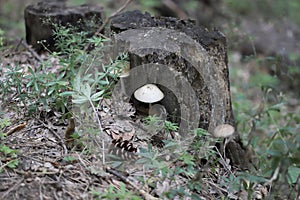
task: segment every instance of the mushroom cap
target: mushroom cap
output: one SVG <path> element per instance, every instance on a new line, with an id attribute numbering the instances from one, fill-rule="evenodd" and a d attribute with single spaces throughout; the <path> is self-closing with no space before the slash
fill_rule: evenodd
<path id="1" fill-rule="evenodd" d="M 152 84 L 147 84 L 137 89 L 134 93 L 134 97 L 139 101 L 146 103 L 152 103 L 157 102 L 163 99 L 164 98 L 164 94 L 163 93 L 156 85 Z"/>
<path id="2" fill-rule="evenodd" d="M 233 134 L 235 131 L 234 127 L 231 125 L 227 124 L 223 124 L 218 126 L 214 129 L 213 135 L 216 137 L 220 137 L 225 138 L 230 136 L 233 135 Z"/>

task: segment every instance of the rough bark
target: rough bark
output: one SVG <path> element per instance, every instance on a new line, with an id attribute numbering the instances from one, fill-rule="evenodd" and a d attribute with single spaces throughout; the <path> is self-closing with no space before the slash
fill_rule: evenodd
<path id="1" fill-rule="evenodd" d="M 44 49 L 44 46 L 40 44 L 40 41 L 44 41 L 43 43 L 47 49 L 52 50 L 50 51 L 56 50 L 55 44 L 55 40 L 53 36 L 54 25 L 60 25 L 65 26 L 76 27 L 76 31 L 87 31 L 91 35 L 96 32 L 97 28 L 101 26 L 103 17 L 103 8 L 93 5 L 84 5 L 73 7 L 68 7 L 65 5 L 65 1 L 44 1 L 34 4 L 32 4 L 26 7 L 24 12 L 26 31 L 26 39 L 28 44 L 32 46 L 35 50 L 39 52 Z"/>
<path id="2" fill-rule="evenodd" d="M 127 46 L 130 56 L 130 60 L 133 77 L 140 77 L 134 80 L 130 78 L 125 82 L 126 86 L 130 85 L 126 92 L 129 96 L 138 88 L 147 83 L 154 83 L 158 85 L 162 91 L 166 94 L 164 99 L 161 103 L 165 106 L 168 112 L 176 116 L 175 120 L 180 123 L 180 127 L 188 129 L 197 128 L 194 123 L 190 123 L 198 120 L 197 126 L 212 132 L 216 126 L 224 123 L 234 125 L 234 119 L 231 104 L 228 71 L 226 40 L 225 36 L 219 31 L 209 31 L 199 26 L 196 26 L 194 21 L 190 20 L 179 20 L 175 18 L 159 17 L 155 18 L 146 13 L 145 15 L 139 11 L 131 11 L 122 14 L 114 18 L 111 23 L 111 29 L 118 33 L 115 38 L 116 43 L 120 46 Z M 231 160 L 233 165 L 238 165 L 243 168 L 248 166 L 248 159 L 243 159 L 247 153 L 240 140 L 238 133 L 235 133 L 235 137 L 227 146 L 227 155 Z M 181 89 L 186 87 L 184 84 L 190 85 L 193 91 L 187 91 Z M 198 109 L 199 116 L 194 115 L 196 109 Z M 194 94 L 197 100 L 192 102 Z M 157 68 L 153 67 L 153 63 L 156 63 Z M 134 70 L 138 65 L 140 70 Z M 171 69 L 164 69 L 168 65 Z M 187 79 L 187 83 L 183 81 Z"/>

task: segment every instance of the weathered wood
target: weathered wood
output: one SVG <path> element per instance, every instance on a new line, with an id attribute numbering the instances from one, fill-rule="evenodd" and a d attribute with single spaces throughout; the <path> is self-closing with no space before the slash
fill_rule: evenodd
<path id="1" fill-rule="evenodd" d="M 180 123 L 181 134 L 187 134 L 188 130 L 199 127 L 207 130 L 212 133 L 215 127 L 221 124 L 230 124 L 234 125 L 234 119 L 232 111 L 229 84 L 226 42 L 225 36 L 220 31 L 209 31 L 201 27 L 195 25 L 195 21 L 163 17 L 154 18 L 147 14 L 143 14 L 139 11 L 130 11 L 122 14 L 114 18 L 111 23 L 111 29 L 118 33 L 115 37 L 115 41 L 117 45 L 128 49 L 130 56 L 131 69 L 129 78 L 123 80 L 126 87 L 126 93 L 130 96 L 138 88 L 147 83 L 156 83 L 164 93 L 165 97 L 161 102 L 166 108 L 168 112 L 176 116 L 175 120 Z M 232 164 L 244 167 L 248 166 L 248 161 L 241 160 L 247 151 L 242 147 L 239 136 L 236 132 L 234 140 L 228 144 L 228 157 L 231 158 Z"/>
<path id="2" fill-rule="evenodd" d="M 72 7 L 68 7 L 65 5 L 65 1 L 45 1 L 34 4 L 28 5 L 25 9 L 24 13 L 26 30 L 26 39 L 28 44 L 32 46 L 35 50 L 39 52 L 45 48 L 38 41 L 45 41 L 43 42 L 47 49 L 52 50 L 50 51 L 56 50 L 55 45 L 55 41 L 53 37 L 53 33 L 54 25 L 71 26 L 76 27 L 76 31 L 87 31 L 91 35 L 96 32 L 97 28 L 101 26 L 103 17 L 103 8 L 98 6 L 92 5 L 84 5 Z"/>

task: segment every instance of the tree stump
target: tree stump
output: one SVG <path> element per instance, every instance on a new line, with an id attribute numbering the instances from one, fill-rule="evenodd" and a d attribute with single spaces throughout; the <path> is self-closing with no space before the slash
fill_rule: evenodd
<path id="1" fill-rule="evenodd" d="M 33 47 L 37 52 L 44 50 L 44 46 L 39 43 L 39 41 L 42 41 L 46 48 L 52 51 L 56 50 L 55 44 L 55 40 L 53 36 L 54 25 L 57 25 L 71 27 L 76 27 L 76 31 L 87 31 L 89 35 L 93 35 L 100 26 L 101 26 L 103 17 L 103 8 L 98 6 L 92 5 L 84 5 L 72 7 L 68 7 L 65 5 L 65 1 L 44 1 L 34 4 L 32 4 L 26 7 L 24 12 L 26 31 L 26 39 L 27 43 Z"/>
<path id="2" fill-rule="evenodd" d="M 151 17 L 148 13 L 144 14 L 139 11 L 131 11 L 119 15 L 114 18 L 111 23 L 111 29 L 118 33 L 115 37 L 115 43 L 118 49 L 128 51 L 130 58 L 130 76 L 124 79 L 123 84 L 127 87 L 125 92 L 130 98 L 136 89 L 148 83 L 154 83 L 162 90 L 165 96 L 161 103 L 167 109 L 168 113 L 175 116 L 175 121 L 180 123 L 180 133 L 186 137 L 190 130 L 200 127 L 212 133 L 217 126 L 223 124 L 230 124 L 234 126 L 234 119 L 232 111 L 230 94 L 226 42 L 225 36 L 220 31 L 211 31 L 196 25 L 194 21 L 190 20 L 179 20 L 175 18 L 161 17 Z M 238 165 L 243 168 L 248 167 L 249 159 L 243 159 L 248 152 L 243 148 L 238 133 L 235 133 L 233 140 L 227 144 L 227 156 L 230 158 L 233 165 Z M 123 92 L 119 90 L 115 90 L 115 96 Z"/>

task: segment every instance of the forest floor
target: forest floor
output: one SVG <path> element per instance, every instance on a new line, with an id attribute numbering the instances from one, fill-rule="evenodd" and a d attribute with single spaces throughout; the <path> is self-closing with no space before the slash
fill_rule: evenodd
<path id="1" fill-rule="evenodd" d="M 262 25 L 267 32 L 258 32 L 264 28 L 258 28 L 249 20 L 244 22 L 244 31 L 232 28 L 227 30 L 229 42 L 229 64 L 232 101 L 237 129 L 241 135 L 243 142 L 251 148 L 254 153 L 253 158 L 258 169 L 252 169 L 246 173 L 257 175 L 252 180 L 241 170 L 230 165 L 229 161 L 215 150 L 209 161 L 205 160 L 196 160 L 189 155 L 181 155 L 180 159 L 176 159 L 169 162 L 155 157 L 160 149 L 154 149 L 144 154 L 148 165 L 140 164 L 128 159 L 120 161 L 110 160 L 103 161 L 103 150 L 99 144 L 93 144 L 93 150 L 86 148 L 79 143 L 75 143 L 68 146 L 65 136 L 66 131 L 70 123 L 61 113 L 54 109 L 45 109 L 42 105 L 38 106 L 38 112 L 31 113 L 30 101 L 25 104 L 21 101 L 23 92 L 29 89 L 25 86 L 19 76 L 25 77 L 31 74 L 28 66 L 38 70 L 40 63 L 36 58 L 34 54 L 17 39 L 8 47 L 2 48 L 0 82 L 12 87 L 11 93 L 1 98 L 0 103 L 1 120 L 0 155 L 0 199 L 159 199 L 163 193 L 166 199 L 262 199 L 275 197 L 279 199 L 300 199 L 300 192 L 299 151 L 300 110 L 299 95 L 299 64 L 292 58 L 297 53 L 297 44 L 291 36 L 283 45 L 282 29 L 293 29 L 292 33 L 299 33 L 299 28 L 295 28 L 287 22 L 280 30 L 275 27 L 276 23 Z M 126 105 L 129 119 L 125 119 L 121 122 L 114 117 L 114 108 L 109 100 L 103 100 L 99 107 L 98 114 L 107 121 L 113 121 L 109 126 L 103 122 L 103 128 L 107 125 L 108 133 L 106 137 L 107 143 L 112 143 L 110 130 L 119 131 L 117 127 L 127 124 L 135 124 L 135 129 L 143 132 L 143 120 L 130 105 Z M 278 60 L 275 54 L 270 49 L 279 48 L 281 44 L 289 50 L 288 56 L 293 62 L 287 64 Z M 274 141 L 278 142 L 285 141 L 285 145 L 295 144 L 294 149 L 288 151 L 287 157 L 295 160 L 284 160 L 282 154 L 275 154 L 286 149 L 279 144 L 273 145 Z M 59 61 L 48 54 L 44 54 L 39 57 L 51 63 L 54 75 L 60 68 Z M 257 38 L 249 43 L 233 43 L 236 38 L 246 38 L 245 34 L 251 34 Z M 249 56 L 247 52 L 252 48 L 254 43 L 256 56 Z M 6 80 L 8 73 L 16 73 L 12 80 Z M 267 40 L 269 44 L 266 49 L 260 43 Z M 264 159 L 269 159 L 270 167 L 263 164 Z M 94 140 L 96 136 L 92 134 L 85 140 Z M 275 150 L 266 153 L 266 149 Z M 31 103 L 35 105 L 36 97 Z M 32 91 L 36 86 L 30 86 Z M 122 167 L 117 167 L 122 162 Z M 11 70 L 5 67 L 10 66 Z"/>

